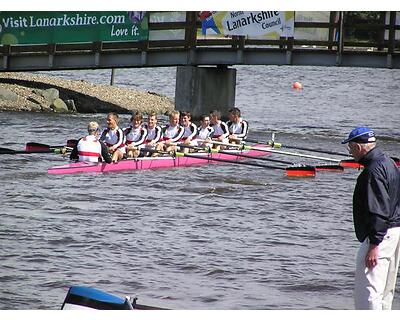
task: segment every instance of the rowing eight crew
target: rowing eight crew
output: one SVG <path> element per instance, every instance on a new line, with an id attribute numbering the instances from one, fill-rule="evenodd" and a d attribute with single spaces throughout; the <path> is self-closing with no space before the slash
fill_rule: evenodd
<path id="1" fill-rule="evenodd" d="M 155 113 L 148 114 L 147 123 L 143 125 L 143 117 L 141 113 L 137 112 L 132 115 L 129 126 L 122 129 L 118 127 L 119 119 L 118 113 L 110 112 L 107 117 L 107 127 L 100 133 L 98 122 L 90 122 L 88 126 L 88 135 L 80 139 L 72 151 L 70 156 L 71 160 L 90 162 L 97 162 L 103 159 L 106 163 L 117 162 L 124 158 L 135 158 L 141 156 L 156 156 L 160 153 L 174 151 L 180 148 L 186 153 L 191 151 L 190 147 L 199 147 L 212 146 L 212 140 L 224 143 L 239 143 L 247 137 L 248 131 L 248 122 L 242 119 L 240 109 L 235 107 L 230 109 L 228 115 L 229 119 L 226 123 L 221 120 L 221 113 L 217 110 L 210 111 L 210 115 L 201 116 L 200 127 L 191 121 L 191 112 L 172 111 L 169 116 L 169 123 L 162 127 L 157 124 L 157 117 Z M 214 148 L 224 148 L 220 144 Z"/>

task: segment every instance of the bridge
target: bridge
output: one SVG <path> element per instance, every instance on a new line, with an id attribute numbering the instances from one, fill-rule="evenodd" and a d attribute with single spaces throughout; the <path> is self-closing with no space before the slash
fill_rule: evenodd
<path id="1" fill-rule="evenodd" d="M 236 80 L 236 70 L 229 67 L 237 65 L 259 65 L 334 66 L 347 67 L 400 68 L 400 12 L 379 12 L 379 17 L 373 21 L 351 21 L 345 17 L 350 13 L 342 12 L 329 12 L 327 21 L 319 22 L 298 20 L 299 14 L 295 13 L 293 36 L 274 39 L 262 39 L 246 36 L 205 36 L 201 34 L 201 23 L 198 12 L 181 12 L 176 21 L 158 21 L 150 16 L 148 26 L 149 36 L 146 40 L 136 41 L 78 43 L 54 43 L 30 45 L 18 45 L 8 44 L 0 45 L 1 71 L 31 71 L 85 69 L 163 67 L 178 66 L 176 100 L 177 106 L 192 106 L 199 103 L 199 96 L 187 97 L 188 79 L 200 79 L 196 88 L 200 95 L 205 95 L 205 82 L 211 80 L 220 88 L 218 102 L 208 92 L 200 103 L 204 105 L 233 105 Z M 369 32 L 375 35 L 372 39 L 360 40 L 348 36 L 350 29 L 353 34 L 360 32 Z M 297 35 L 305 31 L 311 33 L 324 33 L 326 39 L 307 39 Z"/>
<path id="2" fill-rule="evenodd" d="M 152 22 L 151 17 L 148 25 L 150 37 L 144 41 L 79 43 L 73 44 L 0 45 L 1 71 L 22 71 L 115 68 L 218 65 L 222 66 L 241 65 L 307 65 L 361 67 L 400 68 L 400 22 L 396 23 L 396 12 L 382 12 L 379 21 L 366 21 L 351 25 L 345 22 L 346 13 L 341 13 L 337 19 L 337 12 L 330 12 L 330 20 L 326 22 L 301 22 L 294 20 L 295 36 L 272 40 L 264 39 L 253 39 L 245 36 L 215 37 L 200 36 L 198 31 L 201 27 L 197 12 L 186 12 L 184 20 L 173 22 Z M 350 29 L 377 32 L 375 40 L 361 41 L 346 39 L 345 33 Z M 327 40 L 311 40 L 297 39 L 296 30 L 324 31 L 329 35 Z M 175 40 L 152 39 L 152 33 L 173 32 L 177 35 Z"/>

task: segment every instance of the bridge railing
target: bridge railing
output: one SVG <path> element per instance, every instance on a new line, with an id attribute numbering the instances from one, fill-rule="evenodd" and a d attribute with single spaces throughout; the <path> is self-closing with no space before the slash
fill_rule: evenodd
<path id="1" fill-rule="evenodd" d="M 83 53 L 94 54 L 98 53 L 136 51 L 147 52 L 175 50 L 200 50 L 224 47 L 234 50 L 244 50 L 257 47 L 261 50 L 283 50 L 288 51 L 303 50 L 327 50 L 332 52 L 347 51 L 379 52 L 393 54 L 400 54 L 400 25 L 396 24 L 397 12 L 382 12 L 379 21 L 370 23 L 363 22 L 355 23 L 346 22 L 346 13 L 330 12 L 329 22 L 307 22 L 295 21 L 294 25 L 295 31 L 295 37 L 284 37 L 277 39 L 258 39 L 241 36 L 227 36 L 223 37 L 201 36 L 201 23 L 198 17 L 198 12 L 186 12 L 184 21 L 168 22 L 149 22 L 149 33 L 156 31 L 173 31 L 179 35 L 176 39 L 154 39 L 150 36 L 147 41 L 115 42 L 103 42 L 64 44 L 20 45 L 0 45 L 0 56 L 3 56 L 3 66 L 7 56 L 41 55 L 56 55 L 60 53 Z M 296 29 L 323 30 L 328 34 L 327 40 L 309 40 L 296 38 Z M 345 34 L 350 29 L 374 32 L 378 35 L 376 39 L 363 41 L 347 38 Z"/>

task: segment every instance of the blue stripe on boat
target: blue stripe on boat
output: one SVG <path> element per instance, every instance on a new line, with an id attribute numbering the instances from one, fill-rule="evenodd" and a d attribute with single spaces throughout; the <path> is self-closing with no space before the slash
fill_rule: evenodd
<path id="1" fill-rule="evenodd" d="M 70 289 L 70 294 L 72 294 L 80 296 L 89 298 L 95 300 L 108 303 L 120 304 L 124 304 L 125 303 L 125 299 L 115 296 L 93 288 L 81 286 L 72 286 Z"/>

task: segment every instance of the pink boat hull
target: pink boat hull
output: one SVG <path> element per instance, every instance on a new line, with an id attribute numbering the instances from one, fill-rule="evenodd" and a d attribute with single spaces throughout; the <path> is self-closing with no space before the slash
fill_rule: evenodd
<path id="1" fill-rule="evenodd" d="M 240 151 L 232 151 L 232 155 L 216 153 L 206 154 L 208 153 L 193 153 L 193 155 L 204 157 L 208 157 L 208 159 L 204 159 L 185 157 L 148 157 L 122 160 L 117 163 L 113 163 L 109 164 L 105 163 L 98 163 L 78 162 L 66 164 L 67 165 L 53 167 L 48 169 L 48 174 L 70 174 L 88 172 L 109 172 L 118 171 L 141 170 L 164 168 L 182 167 L 186 166 L 203 165 L 213 163 L 222 163 L 212 160 L 215 159 L 240 161 L 246 159 L 240 156 L 240 154 L 255 156 L 261 156 L 271 154 L 267 151 L 248 150 Z"/>

